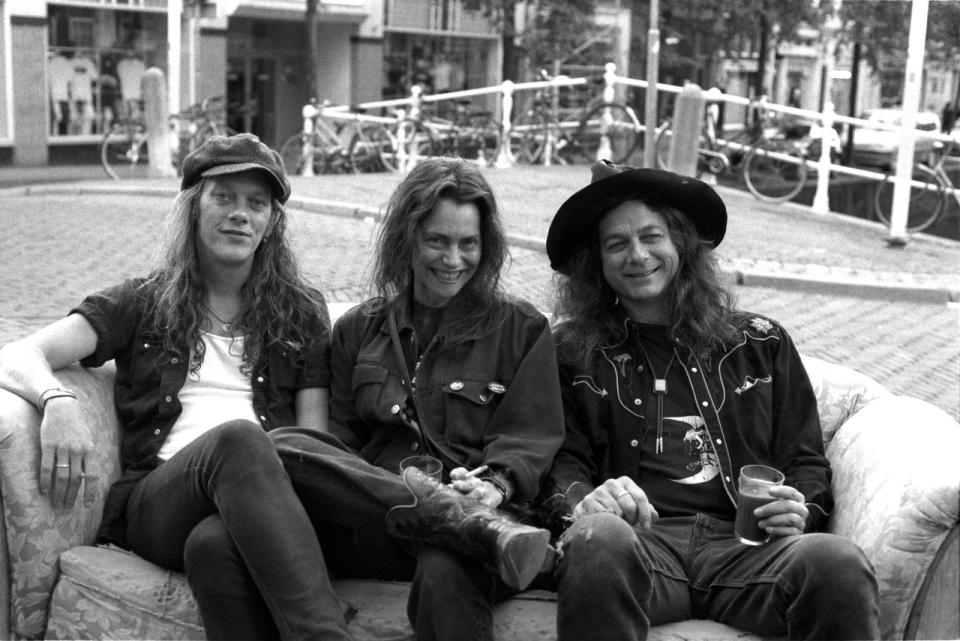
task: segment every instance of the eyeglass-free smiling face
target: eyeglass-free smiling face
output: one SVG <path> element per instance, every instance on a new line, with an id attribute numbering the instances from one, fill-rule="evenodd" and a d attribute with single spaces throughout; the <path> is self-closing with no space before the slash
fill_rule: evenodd
<path id="1" fill-rule="evenodd" d="M 417 251 L 413 260 L 413 293 L 416 301 L 430 307 L 442 307 L 458 294 L 474 275 L 481 260 L 480 212 L 473 202 L 459 203 L 443 197 L 437 203 L 433 211 L 417 228 Z"/>
<path id="2" fill-rule="evenodd" d="M 268 178 L 260 171 L 252 170 L 233 174 L 220 175 L 207 178 L 200 196 L 196 236 L 197 249 L 202 266 L 212 267 L 218 265 L 224 267 L 251 266 L 256 249 L 270 228 L 272 213 L 272 186 Z"/>
<path id="3" fill-rule="evenodd" d="M 666 293 L 679 268 L 679 255 L 672 239 L 664 216 L 640 202 L 631 200 L 622 203 L 608 212 L 601 221 L 598 228 L 603 277 L 619 297 L 621 304 L 632 318 L 641 322 L 666 324 L 670 321 L 666 303 Z"/>

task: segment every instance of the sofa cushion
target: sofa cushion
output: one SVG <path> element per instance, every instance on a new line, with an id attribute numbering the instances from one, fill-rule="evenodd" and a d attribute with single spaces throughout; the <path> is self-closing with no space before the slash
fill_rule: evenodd
<path id="1" fill-rule="evenodd" d="M 825 447 L 829 445 L 839 427 L 850 417 L 872 400 L 891 393 L 879 383 L 868 376 L 848 367 L 828 362 L 812 356 L 802 355 L 802 360 L 809 377 L 817 399 L 818 408 Z"/>

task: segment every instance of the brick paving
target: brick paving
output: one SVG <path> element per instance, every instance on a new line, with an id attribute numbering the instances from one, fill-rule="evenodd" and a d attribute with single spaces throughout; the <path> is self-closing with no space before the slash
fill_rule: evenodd
<path id="1" fill-rule="evenodd" d="M 895 392 L 924 398 L 956 417 L 960 416 L 960 310 L 935 297 L 910 297 L 911 292 L 930 288 L 949 293 L 960 289 L 960 243 L 917 237 L 903 249 L 885 248 L 883 230 L 876 225 L 834 216 L 818 217 L 799 207 L 773 208 L 725 191 L 732 222 L 720 255 L 733 275 L 747 285 L 733 285 L 742 307 L 779 319 L 788 329 L 803 352 L 850 366 L 876 378 Z M 0 258 L 0 344 L 21 336 L 64 314 L 86 294 L 125 277 L 145 274 L 149 270 L 175 182 L 137 186 L 138 194 L 109 194 L 117 185 L 86 183 L 58 188 L 7 189 L 2 195 Z M 366 214 L 376 211 L 399 179 L 395 176 L 329 176 L 294 179 L 294 192 L 308 199 L 299 205 L 306 209 L 332 209 L 318 204 L 316 198 L 350 203 L 363 207 L 356 218 L 293 210 L 290 230 L 305 275 L 324 289 L 331 301 L 347 302 L 361 298 L 376 225 Z M 505 288 L 549 310 L 552 273 L 543 254 L 535 249 L 557 204 L 584 180 L 583 167 L 521 172 L 490 172 L 490 179 L 500 198 L 509 233 L 535 239 L 515 247 L 504 280 Z M 890 285 L 889 295 L 881 296 L 859 284 Z M 809 280 L 802 288 L 789 279 L 800 276 Z"/>

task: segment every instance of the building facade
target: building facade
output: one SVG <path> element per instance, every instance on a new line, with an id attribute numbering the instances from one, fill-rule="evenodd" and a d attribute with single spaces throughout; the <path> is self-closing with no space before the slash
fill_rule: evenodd
<path id="1" fill-rule="evenodd" d="M 275 147 L 301 127 L 301 108 L 310 98 L 305 0 L 0 0 L 0 166 L 96 162 L 99 142 L 112 123 L 142 110 L 141 80 L 148 69 L 161 69 L 166 80 L 171 114 L 206 98 L 224 97 L 226 125 L 237 131 L 251 131 Z M 317 13 L 320 62 L 315 71 L 325 94 L 316 97 L 336 104 L 359 103 L 406 95 L 413 81 L 428 78 L 433 90 L 475 87 L 499 82 L 500 44 L 495 28 L 481 14 L 464 10 L 459 0 L 319 0 Z"/>

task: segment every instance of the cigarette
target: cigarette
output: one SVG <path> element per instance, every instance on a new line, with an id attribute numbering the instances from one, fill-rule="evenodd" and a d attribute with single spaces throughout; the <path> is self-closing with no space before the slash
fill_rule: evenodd
<path id="1" fill-rule="evenodd" d="M 488 465 L 484 464 L 476 468 L 475 469 L 464 474 L 464 478 L 471 478 L 483 473 L 489 469 Z"/>

